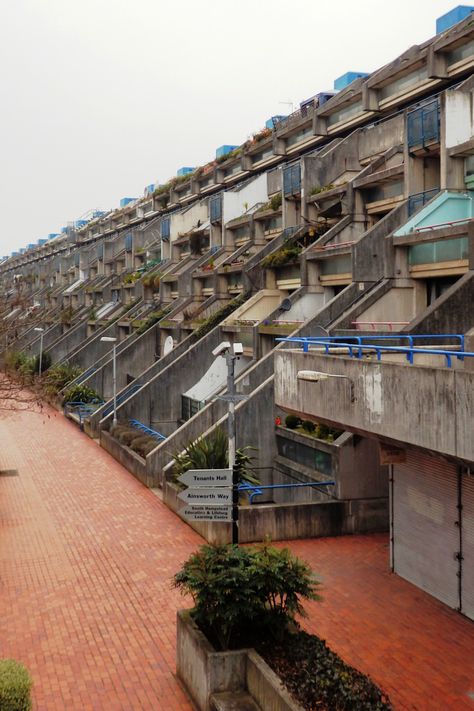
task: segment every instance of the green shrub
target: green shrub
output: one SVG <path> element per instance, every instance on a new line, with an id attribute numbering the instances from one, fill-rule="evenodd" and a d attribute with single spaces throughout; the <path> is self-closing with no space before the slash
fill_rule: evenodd
<path id="1" fill-rule="evenodd" d="M 175 479 L 189 469 L 216 469 L 228 467 L 228 434 L 220 428 L 216 428 L 208 435 L 188 443 L 183 452 L 175 453 L 174 458 L 175 463 L 174 470 Z M 254 458 L 248 453 L 255 448 L 249 447 L 236 449 L 236 464 L 239 482 L 244 481 L 256 485 L 260 484 L 260 480 L 254 475 L 252 466 Z"/>
<path id="2" fill-rule="evenodd" d="M 387 696 L 374 684 L 370 678 L 347 664 L 318 637 L 299 630 L 296 634 L 287 631 L 280 640 L 268 639 L 257 640 L 256 649 L 280 678 L 288 690 L 304 709 L 333 709 L 339 711 L 389 711 L 393 708 Z"/>
<path id="3" fill-rule="evenodd" d="M 294 263 L 298 258 L 301 252 L 301 247 L 298 245 L 293 245 L 291 246 L 283 246 L 275 252 L 262 259 L 261 266 L 265 268 L 273 268 L 283 266 Z"/>
<path id="4" fill-rule="evenodd" d="M 213 313 L 194 331 L 193 336 L 194 340 L 198 340 L 208 333 L 217 325 L 231 314 L 245 302 L 251 294 L 247 293 L 239 296 L 224 305 Z"/>
<path id="5" fill-rule="evenodd" d="M 68 362 L 54 364 L 54 365 L 49 368 L 42 382 L 42 386 L 46 394 L 54 396 L 80 375 L 83 371 L 79 366 L 73 365 Z"/>
<path id="6" fill-rule="evenodd" d="M 314 433 L 316 429 L 316 427 L 315 423 L 309 420 L 304 420 L 302 423 L 302 427 L 306 432 L 310 433 Z"/>
<path id="7" fill-rule="evenodd" d="M 290 414 L 285 417 L 285 426 L 290 429 L 295 429 L 301 424 L 301 420 L 299 417 Z"/>
<path id="8" fill-rule="evenodd" d="M 82 384 L 79 384 L 69 387 L 64 394 L 63 403 L 70 402 L 79 402 L 86 403 L 101 402 L 101 397 L 94 389 Z"/>
<path id="9" fill-rule="evenodd" d="M 0 662 L 0 707 L 1 711 L 29 711 L 31 708 L 31 691 L 32 681 L 28 671 L 25 666 L 11 659 L 2 659 Z"/>
<path id="10" fill-rule="evenodd" d="M 277 636 L 291 624 L 296 624 L 295 615 L 304 616 L 301 599 L 320 599 L 316 592 L 318 585 L 314 580 L 310 568 L 303 562 L 294 557 L 288 549 L 277 549 L 264 545 L 244 548 L 233 545 L 203 546 L 191 556 L 174 578 L 174 585 L 184 593 L 190 593 L 194 601 L 193 617 L 200 628 L 222 649 L 234 647 L 258 636 L 257 630 L 264 629 Z"/>
<path id="11" fill-rule="evenodd" d="M 281 207 L 282 203 L 282 196 L 281 192 L 278 193 L 274 195 L 273 195 L 271 199 L 270 200 L 270 205 L 271 209 L 275 211 L 279 209 Z"/>

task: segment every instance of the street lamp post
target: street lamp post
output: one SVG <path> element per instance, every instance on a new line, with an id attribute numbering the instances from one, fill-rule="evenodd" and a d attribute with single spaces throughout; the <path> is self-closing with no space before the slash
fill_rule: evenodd
<path id="1" fill-rule="evenodd" d="M 117 401 L 116 378 L 116 346 L 117 338 L 104 336 L 100 340 L 104 342 L 109 342 L 114 344 L 113 347 L 113 426 L 117 425 Z"/>
<path id="2" fill-rule="evenodd" d="M 227 394 L 222 398 L 228 401 L 228 465 L 232 470 L 232 544 L 238 544 L 238 516 L 239 512 L 238 508 L 239 498 L 238 488 L 239 484 L 236 463 L 236 434 L 235 403 L 243 399 L 243 396 L 237 395 L 235 391 L 235 362 L 243 352 L 243 347 L 241 343 L 229 344 L 231 343 L 226 341 L 217 346 L 213 351 L 213 355 L 218 356 L 224 356 L 226 360 L 227 370 Z"/>
<path id="3" fill-rule="evenodd" d="M 34 327 L 34 331 L 40 332 L 40 341 L 39 362 L 39 378 L 41 378 L 42 372 L 42 364 L 43 348 L 43 344 L 44 328 L 38 327 Z"/>

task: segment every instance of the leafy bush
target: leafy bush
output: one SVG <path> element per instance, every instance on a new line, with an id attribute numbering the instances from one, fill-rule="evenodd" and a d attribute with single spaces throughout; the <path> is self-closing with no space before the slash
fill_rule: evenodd
<path id="1" fill-rule="evenodd" d="M 148 315 L 146 319 L 139 320 L 134 324 L 137 326 L 136 331 L 137 334 L 140 335 L 144 333 L 159 321 L 169 312 L 169 308 L 164 308 L 156 312 L 153 312 Z"/>
<path id="2" fill-rule="evenodd" d="M 339 711 L 390 711 L 392 706 L 387 696 L 374 684 L 370 678 L 344 662 L 338 655 L 328 648 L 325 642 L 317 637 L 302 631 L 295 633 L 285 632 L 280 640 L 268 639 L 257 640 L 256 648 L 271 668 L 275 671 L 294 698 L 306 709 L 333 709 Z"/>
<path id="3" fill-rule="evenodd" d="M 25 666 L 11 659 L 2 659 L 0 662 L 0 707 L 1 711 L 29 711 L 31 708 L 31 691 L 32 681 L 28 671 Z"/>
<path id="4" fill-rule="evenodd" d="M 5 361 L 6 368 L 10 370 L 14 370 L 18 371 L 22 365 L 26 362 L 27 358 L 26 354 L 21 351 L 11 351 L 6 354 Z"/>
<path id="5" fill-rule="evenodd" d="M 272 196 L 270 200 L 270 206 L 272 210 L 276 211 L 281 207 L 282 203 L 282 196 L 281 192 L 279 192 Z"/>
<path id="6" fill-rule="evenodd" d="M 55 395 L 81 374 L 82 370 L 79 366 L 73 365 L 68 362 L 58 363 L 50 367 L 42 383 L 43 388 L 48 395 Z"/>
<path id="7" fill-rule="evenodd" d="M 209 332 L 224 319 L 234 312 L 238 308 L 248 299 L 250 293 L 245 293 L 237 297 L 220 308 L 213 313 L 195 330 L 193 335 L 195 340 L 198 340 Z"/>
<path id="8" fill-rule="evenodd" d="M 63 402 L 77 402 L 88 403 L 101 402 L 101 397 L 94 389 L 82 384 L 76 384 L 78 385 L 71 386 L 64 394 Z"/>
<path id="9" fill-rule="evenodd" d="M 285 417 L 285 426 L 290 429 L 295 429 L 301 424 L 301 420 L 299 417 L 290 414 Z"/>
<path id="10" fill-rule="evenodd" d="M 316 429 L 316 427 L 315 423 L 309 420 L 304 420 L 302 423 L 302 427 L 306 432 L 310 433 L 314 433 Z"/>
<path id="11" fill-rule="evenodd" d="M 174 470 L 174 475 L 176 479 L 189 469 L 215 469 L 228 467 L 228 435 L 221 428 L 217 428 L 208 435 L 188 443 L 183 452 L 175 453 L 174 458 L 175 463 Z M 246 481 L 257 486 L 261 481 L 253 474 L 252 463 L 254 458 L 248 453 L 255 448 L 249 447 L 236 449 L 236 464 L 239 482 Z"/>
<path id="12" fill-rule="evenodd" d="M 190 593 L 194 599 L 193 617 L 204 633 L 223 650 L 258 638 L 258 631 L 265 629 L 279 635 L 292 624 L 296 624 L 295 615 L 305 615 L 300 599 L 320 599 L 316 592 L 318 585 L 314 580 L 310 568 L 303 562 L 294 557 L 288 549 L 277 549 L 264 545 L 244 548 L 233 545 L 203 546 L 186 561 L 182 569 L 174 576 L 174 585 L 184 593 Z"/>
<path id="13" fill-rule="evenodd" d="M 135 428 L 128 425 L 120 424 L 111 427 L 110 434 L 114 437 L 121 443 L 129 447 L 138 454 L 143 457 L 144 457 L 156 447 L 158 443 L 154 437 L 144 434 Z"/>
<path id="14" fill-rule="evenodd" d="M 301 247 L 298 245 L 293 245 L 291 246 L 283 246 L 275 252 L 262 259 L 261 265 L 265 268 L 285 266 L 285 265 L 293 263 L 297 260 L 301 252 Z"/>

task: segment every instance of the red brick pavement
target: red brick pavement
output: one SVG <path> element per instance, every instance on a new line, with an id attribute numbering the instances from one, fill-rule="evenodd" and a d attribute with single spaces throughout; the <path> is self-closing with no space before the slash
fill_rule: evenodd
<path id="1" fill-rule="evenodd" d="M 170 710 L 191 708 L 175 677 L 175 610 L 184 603 L 170 585 L 171 576 L 202 540 L 114 460 L 60 415 L 48 409 L 45 414 L 20 413 L 0 419 L 1 469 L 18 469 L 19 477 L 0 477 L 0 656 L 11 656 L 24 662 L 34 675 L 35 711 L 101 711 Z M 465 692 L 474 690 L 473 669 L 474 625 L 388 571 L 385 535 L 291 542 L 292 550 L 308 560 L 324 582 L 324 602 L 308 606 L 307 628 L 322 635 L 348 662 L 371 674 L 390 694 L 397 708 L 425 711 L 474 709 Z"/>

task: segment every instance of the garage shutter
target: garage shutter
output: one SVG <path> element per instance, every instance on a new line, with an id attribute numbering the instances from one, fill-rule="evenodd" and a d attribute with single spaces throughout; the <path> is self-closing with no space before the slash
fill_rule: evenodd
<path id="1" fill-rule="evenodd" d="M 460 546 L 457 501 L 457 467 L 447 461 L 424 454 L 407 451 L 406 463 L 393 465 L 393 564 L 395 572 L 453 608 L 459 609 L 459 562 L 457 558 Z"/>
<path id="2" fill-rule="evenodd" d="M 463 553 L 462 574 L 462 612 L 467 616 L 474 620 L 474 472 L 471 476 L 463 475 L 462 480 L 463 503 L 462 518 L 462 549 Z"/>

